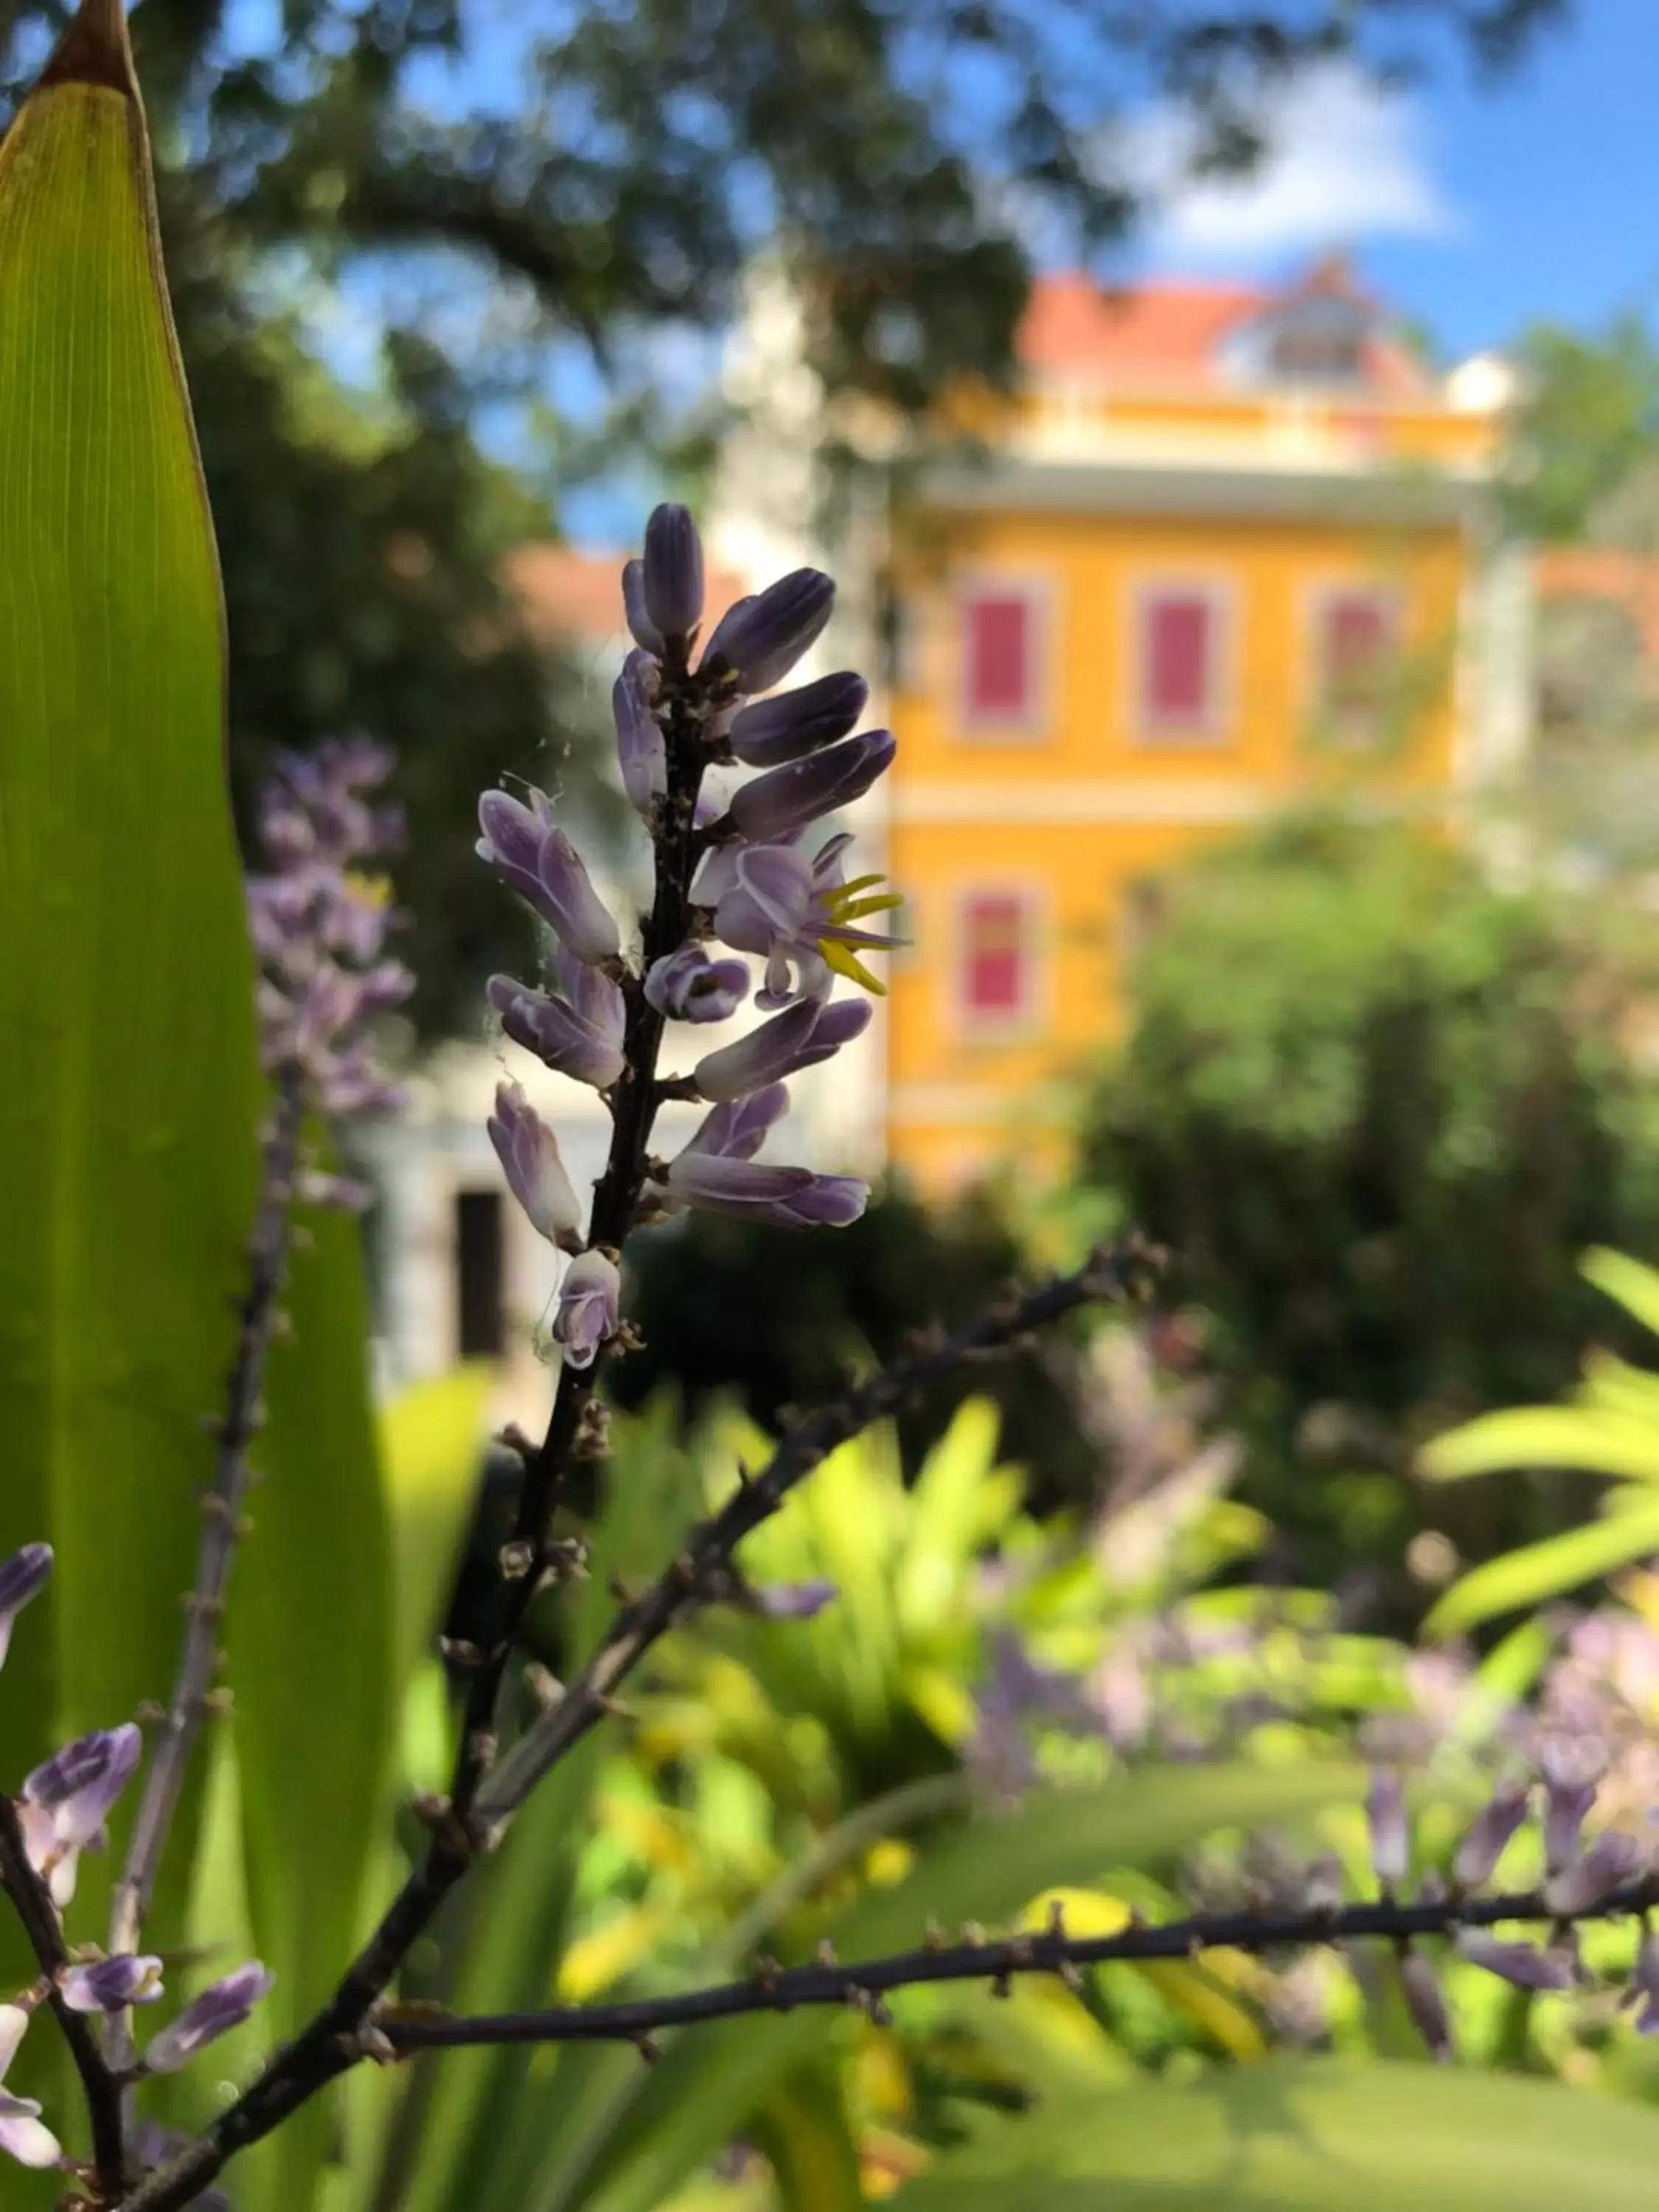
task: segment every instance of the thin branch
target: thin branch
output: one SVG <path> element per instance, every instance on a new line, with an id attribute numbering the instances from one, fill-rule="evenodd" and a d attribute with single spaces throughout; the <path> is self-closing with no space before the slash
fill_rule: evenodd
<path id="1" fill-rule="evenodd" d="M 48 1998 L 82 2083 L 87 2105 L 98 2185 L 104 2196 L 112 2202 L 125 2182 L 125 2149 L 120 2084 L 100 2051 L 86 2018 L 70 2009 L 61 1996 L 57 1978 L 70 1961 L 58 1912 L 47 1885 L 30 1863 L 21 1822 L 13 1800 L 0 1795 L 0 1885 L 10 1898 L 49 1987 Z"/>
<path id="2" fill-rule="evenodd" d="M 1252 1953 L 1370 1939 L 1400 1942 L 1507 1922 L 1548 1923 L 1552 1927 L 1645 1911 L 1659 1904 L 1659 1876 L 1649 1875 L 1571 1915 L 1553 1912 L 1537 1891 L 1462 1899 L 1382 1900 L 1346 1906 L 1199 1916 L 1157 1926 L 1133 1925 L 1109 1936 L 1073 1937 L 1059 1925 L 1002 1940 L 934 1945 L 858 1962 L 823 1961 L 789 1969 L 769 1969 L 738 1981 L 655 1998 L 469 2017 L 385 2013 L 375 2024 L 399 2057 L 445 2047 L 640 2040 L 659 2031 L 740 2015 L 830 2005 L 868 2011 L 874 2001 L 896 1990 L 925 1984 L 984 1980 L 1000 1990 L 1017 1975 L 1070 1976 L 1086 1966 L 1191 1957 L 1218 1948 Z"/>
<path id="3" fill-rule="evenodd" d="M 290 1243 L 292 1200 L 304 1122 L 304 1084 L 300 1068 L 290 1066 L 277 1079 L 262 1165 L 263 1188 L 247 1249 L 249 1279 L 239 1309 L 239 1332 L 219 1420 L 213 1479 L 202 1500 L 204 1520 L 178 1672 L 149 1765 L 123 1870 L 112 1899 L 108 1948 L 112 1954 L 136 1952 L 217 1663 L 221 1614 L 248 1483 L 248 1448 L 258 1431 L 264 1374 Z M 118 2069 L 131 2059 L 130 2029 L 124 2017 L 112 2029 L 111 2057 Z"/>
<path id="4" fill-rule="evenodd" d="M 235 2153 L 260 2139 L 378 2042 L 378 2029 L 365 2036 L 365 2024 L 409 1950 L 483 1845 L 479 1823 L 499 1823 L 558 1759 L 610 1710 L 613 1689 L 689 1609 L 729 1592 L 734 1550 L 831 1449 L 902 1404 L 912 1394 L 963 1364 L 991 1356 L 1085 1304 L 1132 1296 L 1150 1282 L 1154 1260 L 1138 1239 L 1115 1251 L 1096 1253 L 1083 1267 L 1001 1304 L 949 1336 L 941 1332 L 912 1354 L 876 1374 L 791 1430 L 761 1475 L 748 1480 L 694 1534 L 666 1573 L 643 1596 L 620 1608 L 599 1650 L 559 1703 L 490 1771 L 471 1804 L 472 1822 L 453 1814 L 441 1820 L 431 1845 L 322 2012 L 198 2140 L 124 2199 L 123 2212 L 179 2212 Z"/>
<path id="5" fill-rule="evenodd" d="M 489 1776 L 473 1808 L 481 1821 L 497 1822 L 516 1809 L 538 1779 L 608 1711 L 616 1690 L 648 1650 L 695 1606 L 730 1594 L 734 1553 L 744 1539 L 777 1511 L 788 1494 L 828 1454 L 937 1380 L 1023 1340 L 1086 1303 L 1127 1300 L 1151 1283 L 1155 1256 L 1139 1239 L 1130 1238 L 1116 1249 L 1097 1251 L 1082 1267 L 1022 1295 L 1012 1295 L 951 1334 L 939 1332 L 913 1354 L 879 1371 L 800 1421 L 786 1435 L 761 1474 L 744 1480 L 716 1514 L 693 1531 L 669 1569 L 647 1591 L 618 1612 L 596 1654 L 556 1705 L 535 1721 Z"/>

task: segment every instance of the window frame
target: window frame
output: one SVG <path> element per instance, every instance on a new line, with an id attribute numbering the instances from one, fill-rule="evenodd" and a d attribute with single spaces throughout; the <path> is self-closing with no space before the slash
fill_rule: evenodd
<path id="1" fill-rule="evenodd" d="M 1327 577 L 1306 586 L 1304 599 L 1304 695 L 1306 727 L 1314 737 L 1323 736 L 1345 750 L 1368 751 L 1387 737 L 1388 703 L 1364 729 L 1348 726 L 1330 699 L 1329 615 L 1333 607 L 1343 601 L 1367 600 L 1382 610 L 1387 636 L 1386 653 L 1397 668 L 1406 651 L 1407 596 L 1401 585 L 1361 577 Z"/>
<path id="2" fill-rule="evenodd" d="M 1237 718 L 1237 650 L 1239 588 L 1235 580 L 1212 571 L 1172 571 L 1142 574 L 1132 580 L 1129 593 L 1129 650 L 1125 657 L 1130 689 L 1126 720 L 1135 744 L 1150 749 L 1218 748 L 1232 741 Z M 1161 720 L 1154 712 L 1152 699 L 1151 613 L 1156 602 L 1174 599 L 1202 600 L 1210 609 L 1212 641 L 1205 711 L 1196 720 Z"/>
<path id="3" fill-rule="evenodd" d="M 956 579 L 952 596 L 955 667 L 954 690 L 958 733 L 971 743 L 1045 743 L 1052 735 L 1056 590 L 1053 579 L 1030 572 L 983 568 L 964 572 Z M 975 706 L 973 693 L 973 608 L 988 600 L 1018 600 L 1025 608 L 1027 625 L 1026 696 L 1021 710 L 1014 714 L 982 711 Z"/>
<path id="4" fill-rule="evenodd" d="M 1050 1018 L 1053 983 L 1049 945 L 1049 893 L 1048 885 L 1030 878 L 1000 877 L 958 884 L 952 896 L 948 989 L 953 1028 L 958 1036 L 972 1042 L 1008 1042 L 1039 1034 Z M 1019 1005 L 1006 1012 L 975 1008 L 969 992 L 969 932 L 971 913 L 977 905 L 992 901 L 1008 901 L 1018 906 L 1024 942 Z"/>

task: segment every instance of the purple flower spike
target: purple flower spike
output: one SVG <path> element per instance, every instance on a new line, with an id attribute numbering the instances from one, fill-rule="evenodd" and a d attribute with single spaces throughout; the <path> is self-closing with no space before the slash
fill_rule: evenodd
<path id="1" fill-rule="evenodd" d="M 580 1207 L 561 1158 L 554 1133 L 534 1110 L 520 1085 L 506 1079 L 497 1085 L 495 1112 L 488 1121 L 488 1130 L 513 1194 L 539 1234 L 556 1245 L 571 1249 L 580 1228 Z"/>
<path id="2" fill-rule="evenodd" d="M 699 1091 L 708 1099 L 720 1103 L 746 1095 L 831 1057 L 842 1044 L 857 1037 L 867 1025 L 872 1013 L 868 1001 L 848 1000 L 832 1006 L 817 999 L 801 999 L 738 1041 L 702 1057 L 692 1073 Z"/>
<path id="3" fill-rule="evenodd" d="M 653 963 L 645 976 L 644 995 L 653 1008 L 670 1018 L 698 1024 L 719 1023 L 730 1018 L 749 995 L 750 976 L 746 963 L 739 959 L 713 960 L 701 944 L 689 944 Z"/>
<path id="4" fill-rule="evenodd" d="M 84 2014 L 118 2012 L 133 2004 L 154 2002 L 162 1995 L 161 1960 L 155 1956 L 118 1954 L 90 1964 L 71 1966 L 60 1975 L 58 1985 L 61 1996 L 71 2010 Z"/>
<path id="5" fill-rule="evenodd" d="M 1395 1887 L 1405 1880 L 1409 1866 L 1409 1832 L 1402 1788 L 1397 1773 L 1381 1768 L 1373 1773 L 1367 1798 L 1372 1866 L 1378 1882 L 1385 1890 Z"/>
<path id="6" fill-rule="evenodd" d="M 562 1283 L 552 1334 L 564 1347 L 565 1360 L 573 1367 L 580 1369 L 591 1366 L 601 1345 L 617 1332 L 620 1280 L 617 1265 L 601 1251 L 593 1248 L 574 1257 Z"/>
<path id="7" fill-rule="evenodd" d="M 653 658 L 661 659 L 665 650 L 665 639 L 650 617 L 647 604 L 643 562 L 636 559 L 627 562 L 622 574 L 622 589 L 627 627 L 639 647 Z"/>
<path id="8" fill-rule="evenodd" d="M 848 734 L 855 726 L 868 702 L 868 686 L 859 674 L 842 671 L 760 703 L 745 706 L 736 714 L 729 735 L 736 758 L 752 768 L 769 769 L 804 758 Z"/>
<path id="9" fill-rule="evenodd" d="M 244 2022 L 272 1986 L 273 1978 L 258 1961 L 252 1961 L 211 1985 L 151 2040 L 142 2056 L 143 2071 L 152 2075 L 173 2071 L 188 2063 L 200 2050 Z"/>
<path id="10" fill-rule="evenodd" d="M 6 1657 L 15 1619 L 25 1605 L 42 1590 L 51 1574 L 53 1560 L 52 1547 L 42 1542 L 26 1545 L 0 1564 L 0 1664 Z"/>
<path id="11" fill-rule="evenodd" d="M 618 1081 L 627 1064 L 622 1046 L 626 1008 L 619 988 L 597 969 L 584 970 L 607 995 L 589 1000 L 597 1018 L 590 1019 L 580 1006 L 538 993 L 506 975 L 492 976 L 486 988 L 489 1002 L 501 1016 L 506 1034 L 556 1072 L 603 1091 Z"/>
<path id="12" fill-rule="evenodd" d="M 1457 1948 L 1465 1958 L 1516 1988 L 1529 1990 L 1562 1990 L 1573 1986 L 1574 1976 L 1571 1960 L 1559 1952 L 1543 1950 L 1524 1942 L 1502 1940 L 1482 1929 L 1459 1929 L 1455 1939 Z"/>
<path id="13" fill-rule="evenodd" d="M 817 1578 L 798 1583 L 759 1585 L 752 1592 L 757 1610 L 771 1619 L 798 1623 L 812 1619 L 839 1595 L 839 1586 L 830 1579 Z"/>
<path id="14" fill-rule="evenodd" d="M 821 817 L 850 805 L 867 791 L 892 763 L 896 747 L 890 732 L 880 730 L 862 734 L 761 775 L 743 786 L 732 799 L 732 819 L 745 839 L 757 845 L 790 837 Z"/>
<path id="15" fill-rule="evenodd" d="M 835 585 L 828 576 L 808 568 L 793 572 L 754 597 L 737 603 L 722 618 L 709 639 L 702 660 L 707 667 L 720 660 L 735 675 L 738 691 L 750 696 L 770 690 L 806 653 L 825 629 L 834 605 Z"/>
<path id="16" fill-rule="evenodd" d="M 1476 1888 L 1491 1878 L 1507 1844 L 1527 1817 L 1530 1798 L 1530 1787 L 1522 1782 L 1500 1785 L 1472 1824 L 1460 1844 L 1453 1863 L 1453 1875 L 1461 1888 Z"/>
<path id="17" fill-rule="evenodd" d="M 696 527 L 687 507 L 665 502 L 654 508 L 646 526 L 641 586 L 646 614 L 652 627 L 665 638 L 683 638 L 696 627 L 702 615 L 704 589 L 702 551 Z"/>
<path id="18" fill-rule="evenodd" d="M 1448 2063 L 1451 2056 L 1450 2027 L 1444 2001 L 1432 1967 L 1425 1954 L 1411 1949 L 1399 1961 L 1401 1988 L 1410 2016 L 1437 2063 Z"/>
<path id="19" fill-rule="evenodd" d="M 642 817 L 650 817 L 654 801 L 666 792 L 666 757 L 664 734 L 653 713 L 647 685 L 647 673 L 655 667 L 648 654 L 637 649 L 628 655 L 612 689 L 612 705 L 617 736 L 618 763 L 624 790 L 631 805 Z"/>
<path id="20" fill-rule="evenodd" d="M 1607 1830 L 1595 1838 L 1590 1846 L 1576 1862 L 1553 1873 L 1543 1886 L 1544 1901 L 1551 1911 L 1565 1916 L 1587 1911 L 1636 1875 L 1645 1856 L 1639 1841 L 1629 1833 Z"/>
<path id="21" fill-rule="evenodd" d="M 63 1906 L 73 1898 L 79 1854 L 98 1838 L 108 1814 L 136 1767 L 142 1753 L 142 1735 L 131 1723 L 116 1729 L 94 1731 L 71 1742 L 32 1771 L 24 1783 L 18 1809 L 31 1864 L 47 1881 L 55 1902 Z"/>

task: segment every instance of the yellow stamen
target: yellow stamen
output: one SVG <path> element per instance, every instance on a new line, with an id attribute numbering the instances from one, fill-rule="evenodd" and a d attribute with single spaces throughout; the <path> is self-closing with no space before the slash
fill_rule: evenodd
<path id="1" fill-rule="evenodd" d="M 818 950 L 832 972 L 854 981 L 873 995 L 886 996 L 886 987 L 874 976 L 849 948 L 834 939 L 819 940 Z"/>

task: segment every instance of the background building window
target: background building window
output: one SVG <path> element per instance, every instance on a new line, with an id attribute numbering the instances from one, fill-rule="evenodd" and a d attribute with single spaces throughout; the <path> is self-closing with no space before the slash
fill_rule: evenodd
<path id="1" fill-rule="evenodd" d="M 961 999 L 965 1016 L 973 1025 L 996 1026 L 1018 1023 L 1028 1015 L 1032 1003 L 1033 929 L 1030 900 L 1017 892 L 999 891 L 974 894 L 965 901 L 963 910 Z"/>
<path id="2" fill-rule="evenodd" d="M 1329 734 L 1350 741 L 1365 741 L 1381 734 L 1389 702 L 1397 645 L 1395 607 L 1389 594 L 1372 589 L 1346 588 L 1325 593 L 1318 603 L 1316 647 L 1317 659 L 1317 706 L 1320 722 Z"/>
<path id="3" fill-rule="evenodd" d="M 455 1279 L 458 1353 L 462 1359 L 500 1357 L 504 1349 L 503 1208 L 501 1194 L 495 1190 L 464 1189 L 456 1193 L 454 1203 Z"/>
<path id="4" fill-rule="evenodd" d="M 1145 593 L 1139 603 L 1140 727 L 1151 735 L 1212 734 L 1218 724 L 1222 611 L 1215 594 L 1200 587 L 1162 587 Z"/>
<path id="5" fill-rule="evenodd" d="M 1030 592 L 987 588 L 974 592 L 965 605 L 966 658 L 965 704 L 969 719 L 976 723 L 1026 723 L 1035 720 L 1037 709 L 1037 611 Z"/>

